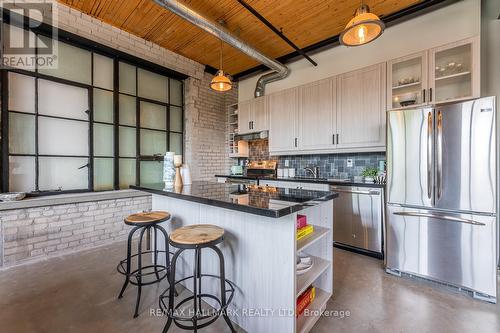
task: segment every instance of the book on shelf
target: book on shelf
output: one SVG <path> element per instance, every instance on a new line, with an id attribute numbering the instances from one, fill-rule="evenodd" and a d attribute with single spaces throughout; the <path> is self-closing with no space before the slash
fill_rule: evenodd
<path id="1" fill-rule="evenodd" d="M 306 226 L 307 226 L 307 217 L 304 215 L 297 214 L 296 228 L 297 230 Z"/>
<path id="2" fill-rule="evenodd" d="M 296 317 L 300 316 L 304 311 L 313 301 L 315 297 L 315 288 L 314 286 L 310 286 L 307 290 L 302 293 L 297 299 L 296 304 Z"/>
<path id="3" fill-rule="evenodd" d="M 299 240 L 314 232 L 314 228 L 313 225 L 306 225 L 306 226 L 297 230 L 297 232 L 296 239 Z"/>

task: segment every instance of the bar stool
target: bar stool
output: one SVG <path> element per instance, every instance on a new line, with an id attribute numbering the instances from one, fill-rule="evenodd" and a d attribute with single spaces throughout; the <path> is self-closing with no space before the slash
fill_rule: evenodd
<path id="1" fill-rule="evenodd" d="M 129 283 L 138 287 L 134 318 L 138 317 L 138 311 L 140 302 L 142 286 L 154 284 L 159 282 L 165 278 L 170 276 L 170 256 L 167 232 L 158 223 L 169 220 L 171 215 L 167 212 L 159 211 L 146 212 L 133 214 L 128 216 L 124 219 L 124 223 L 134 227 L 129 233 L 127 245 L 127 257 L 117 265 L 117 271 L 121 274 L 125 275 L 125 280 L 118 298 L 121 299 L 125 290 Z M 132 254 L 132 239 L 135 232 L 140 230 L 138 245 L 138 250 L 136 254 Z M 157 250 L 157 235 L 158 231 L 163 233 L 165 241 L 165 250 Z M 145 254 L 153 254 L 153 263 L 142 267 L 142 256 Z M 162 265 L 158 264 L 158 254 L 165 253 L 166 264 Z M 151 229 L 154 231 L 154 249 L 150 250 L 150 245 L 149 241 Z M 146 232 L 148 242 L 146 251 L 142 250 L 143 237 Z M 132 259 L 137 257 L 137 268 L 132 271 Z"/>
<path id="2" fill-rule="evenodd" d="M 168 320 L 162 332 L 166 333 L 173 322 L 181 329 L 193 330 L 194 332 L 213 323 L 222 315 L 232 332 L 236 332 L 226 312 L 227 306 L 230 304 L 233 297 L 235 288 L 233 283 L 225 278 L 224 258 L 222 252 L 216 245 L 222 242 L 224 237 L 224 229 L 214 225 L 191 225 L 179 228 L 172 232 L 169 240 L 170 244 L 178 249 L 172 258 L 171 267 L 171 273 L 169 277 L 169 287 L 160 295 L 159 304 L 163 312 L 167 314 Z M 175 281 L 175 275 L 176 263 L 179 256 L 184 250 L 194 250 L 194 270 L 193 275 Z M 212 249 L 218 255 L 219 261 L 219 276 L 210 274 L 202 274 L 201 269 L 201 250 L 205 248 Z M 193 280 L 193 295 L 182 300 L 174 307 L 175 286 L 179 283 L 191 279 Z M 203 293 L 201 289 L 202 283 L 202 278 L 219 280 L 220 286 L 220 299 L 214 295 Z M 215 300 L 218 304 L 219 308 L 210 314 L 204 314 L 201 308 L 203 298 Z M 190 317 L 176 315 L 179 308 L 191 300 L 193 301 L 193 311 L 194 315 Z M 183 324 L 186 322 L 191 322 L 191 325 Z M 168 299 L 168 305 L 164 304 Z"/>

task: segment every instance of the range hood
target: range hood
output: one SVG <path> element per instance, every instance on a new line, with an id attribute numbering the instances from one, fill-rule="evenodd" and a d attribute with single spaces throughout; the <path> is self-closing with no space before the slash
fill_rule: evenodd
<path id="1" fill-rule="evenodd" d="M 234 139 L 240 141 L 238 140 L 249 141 L 254 141 L 259 140 L 266 139 L 269 137 L 269 133 L 268 130 L 266 130 L 264 131 L 258 132 L 245 134 L 241 134 L 235 135 Z"/>

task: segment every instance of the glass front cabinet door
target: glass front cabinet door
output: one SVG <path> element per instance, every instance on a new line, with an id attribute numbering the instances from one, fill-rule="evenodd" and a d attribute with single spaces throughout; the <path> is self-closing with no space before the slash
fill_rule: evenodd
<path id="1" fill-rule="evenodd" d="M 429 67 L 431 96 L 435 103 L 456 101 L 479 97 L 480 93 L 480 82 L 479 73 L 480 69 L 479 48 L 479 42 L 478 38 L 472 38 L 461 41 L 436 48 L 430 50 L 430 69 Z"/>
<path id="2" fill-rule="evenodd" d="M 420 106 L 427 103 L 427 91 L 428 87 L 427 72 L 427 51 L 392 60 L 388 62 L 387 89 L 388 94 L 387 99 L 387 109 L 395 109 Z"/>
<path id="3" fill-rule="evenodd" d="M 411 108 L 442 103 L 451 102 L 480 97 L 480 73 L 479 50 L 479 39 L 474 37 L 425 51 L 389 61 L 387 68 L 387 109 Z"/>

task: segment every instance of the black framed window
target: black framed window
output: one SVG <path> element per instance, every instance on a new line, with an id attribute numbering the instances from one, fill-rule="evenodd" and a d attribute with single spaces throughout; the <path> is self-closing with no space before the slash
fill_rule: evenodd
<path id="1" fill-rule="evenodd" d="M 162 181 L 162 157 L 166 151 L 183 152 L 184 111 L 183 106 L 183 77 L 169 75 L 169 70 L 152 66 L 148 63 L 105 47 L 101 50 L 95 43 L 76 38 L 69 38 L 62 32 L 65 41 L 52 41 L 41 31 L 29 31 L 38 40 L 57 43 L 59 65 L 57 69 L 36 69 L 16 68 L 2 69 L 2 127 L 3 147 L 9 147 L 2 151 L 2 191 L 23 191 L 36 195 L 69 192 L 94 191 L 128 188 L 132 184 Z"/>

